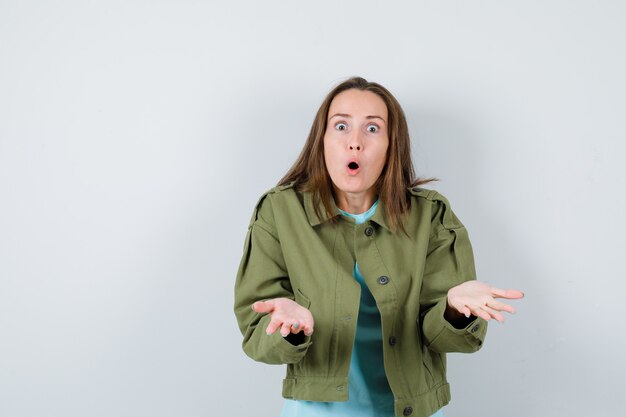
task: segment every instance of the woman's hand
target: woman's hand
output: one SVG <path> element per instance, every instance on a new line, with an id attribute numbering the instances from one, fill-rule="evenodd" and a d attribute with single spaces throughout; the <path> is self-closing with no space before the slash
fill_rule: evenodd
<path id="1" fill-rule="evenodd" d="M 285 298 L 276 298 L 264 301 L 257 301 L 252 305 L 252 309 L 258 313 L 267 313 L 271 314 L 271 320 L 266 330 L 268 335 L 272 334 L 280 327 L 280 333 L 284 338 L 291 333 L 295 334 L 304 331 L 305 336 L 309 336 L 313 334 L 314 321 L 311 312 L 291 299 Z"/>
<path id="2" fill-rule="evenodd" d="M 472 314 L 487 320 L 494 319 L 501 323 L 504 322 L 504 316 L 499 312 L 504 311 L 511 313 L 515 313 L 515 309 L 511 306 L 495 299 L 497 298 L 516 299 L 524 298 L 524 294 L 520 291 L 511 289 L 507 290 L 492 287 L 485 283 L 479 281 L 471 280 L 454 287 L 449 290 L 447 296 L 448 307 L 445 312 L 447 316 L 453 319 L 455 314 L 459 318 L 461 314 L 468 318 Z"/>

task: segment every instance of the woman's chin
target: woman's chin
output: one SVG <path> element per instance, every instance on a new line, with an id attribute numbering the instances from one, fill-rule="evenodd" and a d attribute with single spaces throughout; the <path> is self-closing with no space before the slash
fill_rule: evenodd
<path id="1" fill-rule="evenodd" d="M 336 191 L 344 193 L 355 194 L 359 194 L 366 193 L 372 186 L 367 186 L 359 182 L 360 183 L 349 181 L 347 182 L 343 182 L 339 184 L 335 184 Z"/>

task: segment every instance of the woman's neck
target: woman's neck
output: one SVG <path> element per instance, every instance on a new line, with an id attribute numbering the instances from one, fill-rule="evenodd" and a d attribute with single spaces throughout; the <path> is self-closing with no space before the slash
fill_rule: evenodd
<path id="1" fill-rule="evenodd" d="M 368 190 L 360 193 L 350 193 L 335 189 L 335 201 L 338 208 L 350 214 L 360 214 L 365 212 L 370 209 L 376 200 L 376 196 L 373 191 Z"/>

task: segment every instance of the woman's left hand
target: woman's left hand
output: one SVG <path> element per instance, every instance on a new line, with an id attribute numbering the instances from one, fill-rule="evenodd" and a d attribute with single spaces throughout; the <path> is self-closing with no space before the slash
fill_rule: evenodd
<path id="1" fill-rule="evenodd" d="M 499 312 L 504 311 L 511 313 L 515 313 L 515 309 L 511 306 L 495 299 L 497 298 L 518 299 L 525 297 L 521 291 L 512 289 L 506 290 L 493 287 L 483 282 L 471 280 L 454 287 L 449 290 L 447 296 L 448 307 L 446 311 L 447 315 L 451 315 L 454 311 L 459 318 L 461 314 L 468 318 L 470 314 L 487 320 L 494 319 L 501 323 L 504 322 L 504 316 Z"/>

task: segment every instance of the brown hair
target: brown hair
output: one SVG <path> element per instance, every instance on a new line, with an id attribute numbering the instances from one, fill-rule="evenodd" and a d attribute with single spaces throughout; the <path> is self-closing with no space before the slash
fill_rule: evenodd
<path id="1" fill-rule="evenodd" d="M 407 188 L 438 180 L 434 178 L 421 179 L 416 178 L 411 156 L 409 132 L 404 113 L 400 105 L 393 95 L 383 86 L 360 77 L 353 77 L 341 83 L 328 93 L 318 110 L 306 142 L 297 160 L 277 185 L 284 185 L 295 181 L 294 187 L 300 191 L 312 192 L 316 214 L 320 217 L 319 202 L 322 202 L 329 217 L 332 216 L 332 183 L 326 167 L 324 155 L 324 136 L 326 131 L 328 113 L 332 100 L 341 92 L 351 89 L 373 92 L 383 99 L 388 111 L 388 130 L 389 144 L 386 163 L 375 185 L 380 200 L 383 204 L 387 221 L 394 232 L 398 227 L 404 231 L 403 218 L 410 208 L 410 198 Z"/>

